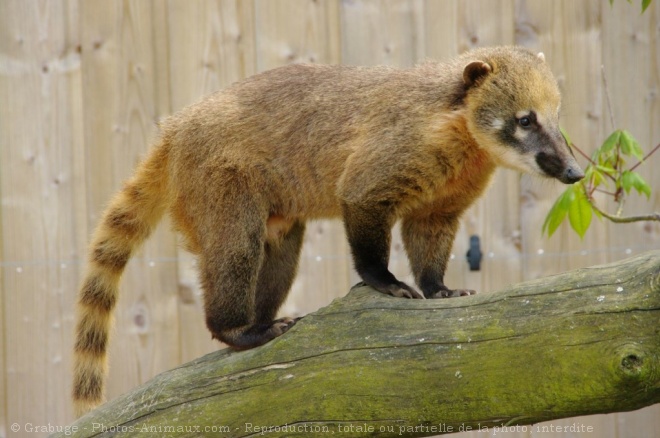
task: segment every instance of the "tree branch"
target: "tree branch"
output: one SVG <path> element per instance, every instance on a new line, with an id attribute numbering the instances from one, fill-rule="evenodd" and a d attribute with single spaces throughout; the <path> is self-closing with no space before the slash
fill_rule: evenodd
<path id="1" fill-rule="evenodd" d="M 427 436 L 462 430 L 482 430 L 505 424 L 520 425 L 573 416 L 639 409 L 660 401 L 660 250 L 617 263 L 578 270 L 515 285 L 499 292 L 442 300 L 410 300 L 387 297 L 363 286 L 353 288 L 347 296 L 306 317 L 283 336 L 259 348 L 242 352 L 218 351 L 166 372 L 81 418 L 75 425 L 77 436 L 137 436 L 146 431 L 179 436 L 201 436 L 216 431 L 219 436 L 251 436 L 267 432 L 269 436 L 319 436 L 326 431 L 348 436 Z"/>
<path id="2" fill-rule="evenodd" d="M 653 213 L 645 215 L 641 215 L 633 216 L 623 217 L 616 215 L 612 215 L 602 210 L 590 199 L 590 202 L 593 208 L 604 217 L 612 222 L 617 223 L 629 223 L 645 221 L 660 221 L 660 213 Z"/>

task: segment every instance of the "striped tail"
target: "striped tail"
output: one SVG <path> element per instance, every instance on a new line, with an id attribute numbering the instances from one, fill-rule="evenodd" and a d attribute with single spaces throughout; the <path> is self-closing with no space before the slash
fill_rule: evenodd
<path id="1" fill-rule="evenodd" d="M 112 312 L 118 297 L 118 286 L 121 275 L 133 251 L 147 238 L 161 218 L 168 204 L 168 166 L 169 146 L 164 142 L 155 147 L 124 187 L 112 200 L 94 234 L 90 248 L 88 269 L 78 296 L 74 356 L 73 398 L 76 415 L 80 416 L 99 405 L 104 399 L 104 386 L 107 373 L 107 345 L 112 322 Z"/>

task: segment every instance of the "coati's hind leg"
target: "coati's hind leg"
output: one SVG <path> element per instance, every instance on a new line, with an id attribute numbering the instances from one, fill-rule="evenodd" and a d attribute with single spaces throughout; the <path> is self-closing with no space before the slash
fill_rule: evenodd
<path id="1" fill-rule="evenodd" d="M 259 273 L 256 290 L 256 321 L 260 323 L 267 323 L 273 320 L 287 296 L 296 275 L 305 229 L 304 223 L 295 222 L 281 239 L 267 240 L 262 265 Z M 291 318 L 284 318 L 280 321 L 291 322 Z M 271 221 L 267 223 L 270 230 Z"/>
<path id="2" fill-rule="evenodd" d="M 217 210 L 223 210 L 213 218 L 204 218 L 204 228 L 211 230 L 203 239 L 200 261 L 200 273 L 204 294 L 204 300 L 207 325 L 213 337 L 236 349 L 248 349 L 261 345 L 286 332 L 294 322 L 290 320 L 273 321 L 257 319 L 257 305 L 256 290 L 259 272 L 266 255 L 265 245 L 266 239 L 266 223 L 267 215 L 249 190 L 242 189 L 240 182 L 232 182 L 226 185 L 228 192 L 220 199 L 208 199 L 212 204 L 218 203 Z"/>

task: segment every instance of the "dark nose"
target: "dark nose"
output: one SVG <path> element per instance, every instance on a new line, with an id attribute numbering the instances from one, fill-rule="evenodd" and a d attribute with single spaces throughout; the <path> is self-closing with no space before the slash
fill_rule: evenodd
<path id="1" fill-rule="evenodd" d="M 569 167 L 564 173 L 561 181 L 567 184 L 572 184 L 584 178 L 584 173 L 582 169 L 573 167 Z"/>

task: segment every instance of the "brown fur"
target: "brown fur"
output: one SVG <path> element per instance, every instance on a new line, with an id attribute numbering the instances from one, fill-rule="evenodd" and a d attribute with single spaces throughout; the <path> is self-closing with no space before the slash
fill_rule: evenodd
<path id="1" fill-rule="evenodd" d="M 132 252 L 147 236 L 165 212 L 169 212 L 188 249 L 198 255 L 207 324 L 213 336 L 240 350 L 260 345 L 290 329 L 293 319 L 273 320 L 294 279 L 307 219 L 343 216 L 357 271 L 367 283 L 385 294 L 421 299 L 420 293 L 395 278 L 387 269 L 391 226 L 401 218 L 404 242 L 417 283 L 427 298 L 463 295 L 471 292 L 449 290 L 442 281 L 460 215 L 483 193 L 497 164 L 547 174 L 569 183 L 581 174 L 558 132 L 557 117 L 559 98 L 556 83 L 543 60 L 524 50 L 509 47 L 477 50 L 445 63 L 427 63 L 408 70 L 312 65 L 292 65 L 259 74 L 212 95 L 163 121 L 161 139 L 120 193 L 112 200 L 92 240 L 88 273 L 80 292 L 75 353 L 74 398 L 79 414 L 102 401 L 108 336 L 120 275 Z M 535 130 L 523 130 L 516 124 L 527 111 L 534 111 Z"/>

